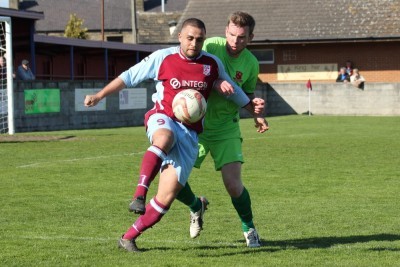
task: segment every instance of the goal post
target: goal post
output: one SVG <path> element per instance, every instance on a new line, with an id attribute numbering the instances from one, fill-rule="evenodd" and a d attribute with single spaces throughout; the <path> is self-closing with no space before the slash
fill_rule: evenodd
<path id="1" fill-rule="evenodd" d="M 12 38 L 11 17 L 6 17 L 0 16 L 0 57 L 5 61 L 5 65 L 0 66 L 0 127 L 0 133 L 7 133 L 11 135 L 15 133 L 14 118 L 13 80 L 12 47 Z"/>

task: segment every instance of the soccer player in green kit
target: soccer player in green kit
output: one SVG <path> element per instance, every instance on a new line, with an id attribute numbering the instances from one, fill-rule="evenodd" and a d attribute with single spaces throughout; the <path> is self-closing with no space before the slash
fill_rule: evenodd
<path id="1" fill-rule="evenodd" d="M 242 141 L 239 123 L 239 112 L 240 108 L 217 93 L 212 92 L 208 100 L 208 105 L 204 123 L 204 132 L 199 135 L 199 154 L 194 167 L 200 168 L 201 164 L 208 153 L 213 157 L 216 170 L 221 171 L 222 177 L 225 187 L 240 218 L 245 239 L 248 247 L 260 247 L 261 243 L 253 221 L 253 217 L 250 196 L 241 179 L 241 165 L 244 161 L 242 154 Z M 203 50 L 215 55 L 222 61 L 228 74 L 243 90 L 254 101 L 258 101 L 254 94 L 259 72 L 259 63 L 253 54 L 246 48 L 248 43 L 252 40 L 255 21 L 251 15 L 241 11 L 232 13 L 229 17 L 226 29 L 226 38 L 217 37 L 206 39 L 203 46 Z M 197 237 L 202 229 L 204 213 L 207 207 L 208 201 L 203 197 L 196 197 L 187 183 L 178 195 L 177 199 L 189 206 L 191 218 L 190 233 L 192 238 Z"/>

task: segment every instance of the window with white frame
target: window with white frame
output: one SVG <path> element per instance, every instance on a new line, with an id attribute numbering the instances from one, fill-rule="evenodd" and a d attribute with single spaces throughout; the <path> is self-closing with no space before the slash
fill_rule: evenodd
<path id="1" fill-rule="evenodd" d="M 251 51 L 258 60 L 260 64 L 273 64 L 274 62 L 274 50 L 272 49 L 252 49 Z"/>

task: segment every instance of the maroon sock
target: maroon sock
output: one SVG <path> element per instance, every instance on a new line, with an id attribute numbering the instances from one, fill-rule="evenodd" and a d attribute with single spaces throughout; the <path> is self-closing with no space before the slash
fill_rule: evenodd
<path id="1" fill-rule="evenodd" d="M 143 157 L 140 173 L 140 176 L 136 190 L 134 194 L 134 198 L 137 198 L 139 196 L 144 196 L 146 199 L 147 192 L 151 183 L 159 171 L 161 167 L 162 162 L 167 155 L 159 148 L 153 145 L 148 148 Z"/>
<path id="2" fill-rule="evenodd" d="M 136 221 L 128 230 L 124 235 L 123 239 L 128 239 L 130 240 L 135 239 L 143 232 L 150 227 L 151 227 L 161 220 L 161 219 L 168 210 L 169 208 L 158 202 L 154 196 L 146 206 L 146 212 L 145 214 L 140 216 Z"/>

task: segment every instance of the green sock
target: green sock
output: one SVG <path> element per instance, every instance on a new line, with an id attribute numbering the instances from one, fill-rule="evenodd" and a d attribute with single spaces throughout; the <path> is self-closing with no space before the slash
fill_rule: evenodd
<path id="1" fill-rule="evenodd" d="M 251 201 L 250 196 L 246 188 L 244 188 L 242 194 L 237 198 L 231 198 L 232 202 L 232 203 L 238 214 L 242 224 L 242 229 L 244 232 L 248 232 L 250 228 L 255 228 L 253 221 L 253 216 L 251 206 Z"/>
<path id="2" fill-rule="evenodd" d="M 190 187 L 189 183 L 186 183 L 185 187 L 181 189 L 176 198 L 178 200 L 184 204 L 189 207 L 192 212 L 196 212 L 201 209 L 201 203 L 200 198 L 196 197 Z"/>

